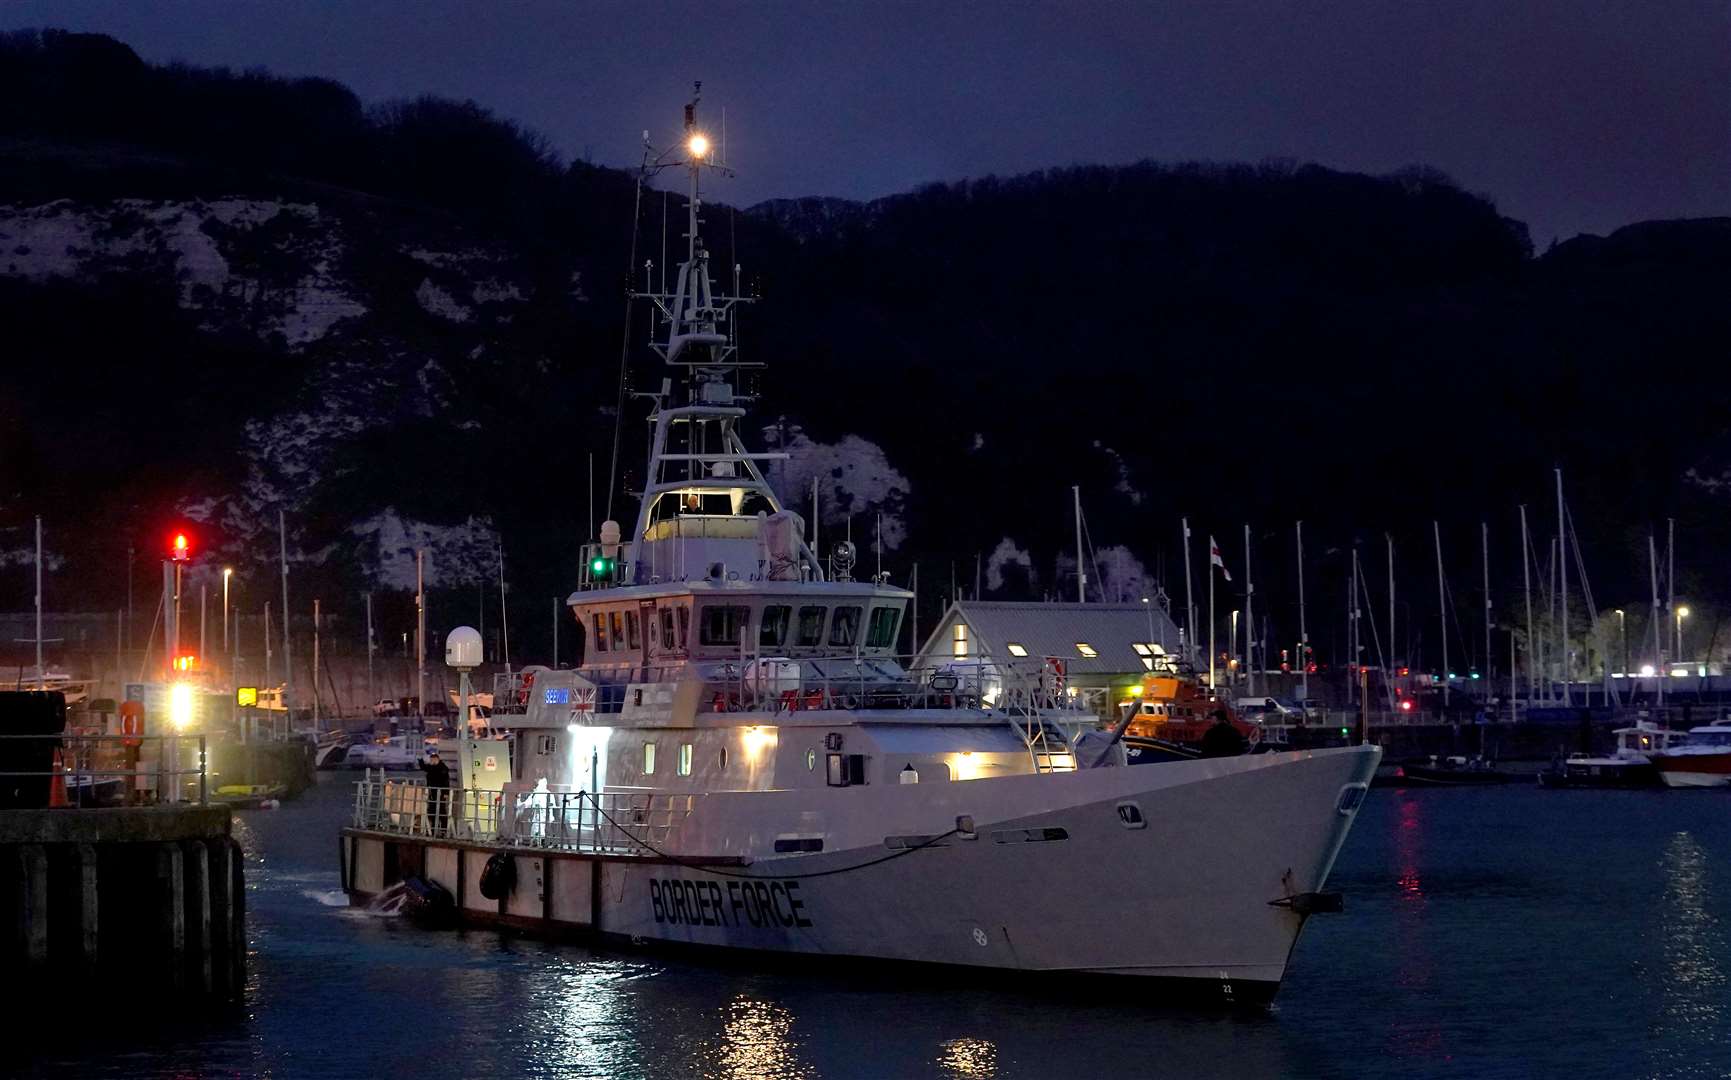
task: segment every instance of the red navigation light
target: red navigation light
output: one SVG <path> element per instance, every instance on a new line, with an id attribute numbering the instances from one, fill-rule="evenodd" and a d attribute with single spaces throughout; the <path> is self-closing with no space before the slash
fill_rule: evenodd
<path id="1" fill-rule="evenodd" d="M 177 532 L 173 537 L 171 543 L 171 558 L 177 561 L 184 561 L 190 558 L 190 545 L 188 535 L 183 532 Z"/>
<path id="2" fill-rule="evenodd" d="M 1413 702 L 1409 699 L 1402 699 L 1399 704 L 1400 710 L 1404 712 L 1410 712 L 1413 708 Z"/>

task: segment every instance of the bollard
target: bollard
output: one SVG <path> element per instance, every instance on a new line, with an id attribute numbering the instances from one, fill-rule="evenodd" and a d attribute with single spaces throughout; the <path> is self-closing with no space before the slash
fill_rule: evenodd
<path id="1" fill-rule="evenodd" d="M 158 844 L 156 861 L 158 905 L 157 919 L 158 959 L 167 974 L 166 986 L 178 990 L 184 987 L 185 965 L 184 870 L 182 853 L 178 844 L 170 842 Z"/>

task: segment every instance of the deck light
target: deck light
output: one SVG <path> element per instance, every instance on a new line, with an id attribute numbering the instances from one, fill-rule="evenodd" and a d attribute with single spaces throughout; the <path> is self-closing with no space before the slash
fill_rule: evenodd
<path id="1" fill-rule="evenodd" d="M 190 683 L 176 682 L 170 686 L 169 716 L 174 728 L 183 730 L 191 724 L 194 718 L 195 710 L 194 688 Z"/>

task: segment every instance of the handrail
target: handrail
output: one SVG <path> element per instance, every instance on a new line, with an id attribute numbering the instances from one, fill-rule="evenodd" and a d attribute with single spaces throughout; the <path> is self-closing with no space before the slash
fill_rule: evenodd
<path id="1" fill-rule="evenodd" d="M 145 735 L 62 733 L 0 734 L 0 740 L 47 741 L 63 755 L 60 766 L 47 770 L 0 770 L 0 777 L 13 778 L 40 777 L 70 779 L 81 807 L 94 797 L 95 782 L 99 779 L 136 778 L 123 793 L 128 804 L 142 798 L 145 789 L 154 788 L 154 801 L 183 802 L 192 782 L 184 778 L 196 775 L 197 804 L 208 805 L 208 744 L 206 735 Z M 145 762 L 144 744 L 154 744 L 157 751 L 154 768 L 100 766 L 126 763 L 128 749 L 138 749 L 134 762 Z M 184 758 L 185 752 L 180 740 L 197 741 L 197 754 L 193 767 L 182 767 L 178 759 L 175 768 L 167 768 L 166 757 Z M 101 753 L 103 743 L 115 744 L 119 753 Z"/>
<path id="2" fill-rule="evenodd" d="M 594 854 L 641 856 L 665 850 L 686 820 L 695 810 L 703 794 L 551 792 L 428 787 L 422 780 L 357 780 L 353 820 L 355 828 L 370 831 Z"/>

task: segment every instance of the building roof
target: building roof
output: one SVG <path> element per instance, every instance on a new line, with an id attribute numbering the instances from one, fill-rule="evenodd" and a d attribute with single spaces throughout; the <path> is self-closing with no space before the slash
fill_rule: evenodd
<path id="1" fill-rule="evenodd" d="M 1145 671 L 1143 657 L 1133 649 L 1133 644 L 1161 643 L 1168 652 L 1179 652 L 1179 631 L 1166 613 L 1154 605 L 965 601 L 953 604 L 922 648 L 922 655 L 950 656 L 951 627 L 960 618 L 972 631 L 970 655 L 1001 661 L 1017 660 L 1007 648 L 1012 642 L 1025 648 L 1030 659 L 1048 656 L 1063 658 L 1069 672 L 1109 674 Z M 1080 651 L 1079 644 L 1088 644 L 1097 655 L 1089 657 Z"/>

